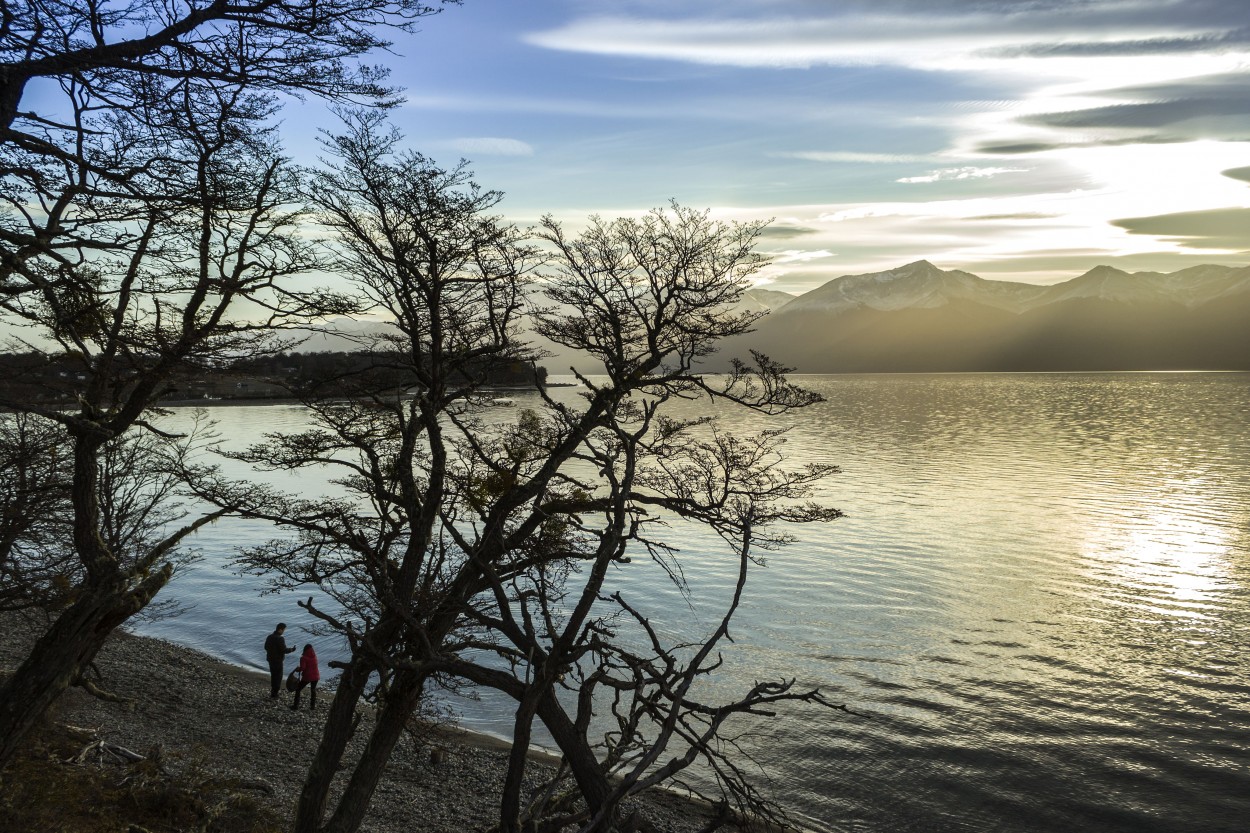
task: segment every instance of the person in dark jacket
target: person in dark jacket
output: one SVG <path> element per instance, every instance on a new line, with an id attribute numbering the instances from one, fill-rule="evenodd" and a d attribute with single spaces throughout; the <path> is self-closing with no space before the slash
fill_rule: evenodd
<path id="1" fill-rule="evenodd" d="M 300 680 L 295 692 L 294 701 L 290 709 L 298 711 L 301 692 L 306 686 L 310 687 L 310 700 L 309 709 L 311 713 L 315 708 L 316 690 L 320 677 L 317 657 L 313 648 L 310 644 L 305 644 L 299 662 L 298 669 Z"/>
<path id="2" fill-rule="evenodd" d="M 271 677 L 271 699 L 278 699 L 284 675 L 284 661 L 285 655 L 294 651 L 295 647 L 287 647 L 283 635 L 286 627 L 285 623 L 278 623 L 274 631 L 265 639 L 265 651 Z"/>

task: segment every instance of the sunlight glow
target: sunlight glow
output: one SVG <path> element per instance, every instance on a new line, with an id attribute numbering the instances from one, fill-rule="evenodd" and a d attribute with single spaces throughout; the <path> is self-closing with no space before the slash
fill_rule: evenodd
<path id="1" fill-rule="evenodd" d="M 1094 574 L 1101 579 L 1123 586 L 1122 603 L 1173 618 L 1199 620 L 1207 618 L 1207 610 L 1214 606 L 1215 597 L 1232 582 L 1230 556 L 1233 543 L 1221 526 L 1204 524 L 1200 520 L 1210 508 L 1203 505 L 1204 490 L 1200 479 L 1165 484 L 1158 495 L 1144 496 L 1135 509 L 1126 506 L 1118 522 L 1091 526 L 1086 533 L 1083 550 Z"/>
<path id="2" fill-rule="evenodd" d="M 1250 49 L 1230 19 L 1213 13 L 1184 13 L 1171 0 L 1135 0 L 1131 3 L 883 6 L 873 11 L 853 5 L 825 7 L 782 0 L 761 16 L 734 7 L 596 14 L 594 10 L 524 38 L 526 43 L 552 50 L 635 60 L 657 66 L 690 65 L 752 71 L 755 79 L 774 79 L 779 96 L 755 99 L 749 107 L 723 107 L 722 120 L 749 111 L 762 125 L 793 126 L 803 135 L 808 122 L 831 118 L 835 103 L 785 96 L 789 84 L 822 77 L 852 104 L 863 102 L 866 115 L 840 110 L 828 142 L 778 133 L 759 168 L 769 171 L 768 194 L 827 180 L 830 201 L 824 204 L 787 203 L 722 209 L 732 219 L 794 218 L 803 235 L 803 253 L 787 244 L 762 278 L 801 291 L 837 275 L 885 270 L 915 259 L 930 259 L 944 268 L 990 268 L 1019 280 L 1049 284 L 1118 258 L 1164 272 L 1201 262 L 1246 262 L 1250 243 L 1238 247 L 1230 234 L 1193 234 L 1202 217 L 1186 224 L 1187 233 L 1131 233 L 1117 223 L 1129 219 L 1250 207 L 1250 190 L 1220 171 L 1250 165 L 1243 97 L 1234 80 L 1250 69 Z M 682 106 L 715 108 L 724 100 L 697 99 Z M 958 98 L 963 84 L 980 93 L 984 98 Z M 913 77 L 920 94 L 900 93 Z"/>

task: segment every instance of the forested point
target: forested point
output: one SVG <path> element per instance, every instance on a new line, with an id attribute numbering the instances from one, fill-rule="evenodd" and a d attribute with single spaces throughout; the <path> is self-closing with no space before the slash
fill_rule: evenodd
<path id="1" fill-rule="evenodd" d="M 285 399 L 298 399 L 311 395 L 330 397 L 371 396 L 377 394 L 409 395 L 421 391 L 419 375 L 394 351 L 362 350 L 356 351 L 285 352 L 262 356 L 249 356 L 204 367 L 182 369 L 170 375 L 155 401 L 166 403 Z M 64 353 L 51 355 L 33 351 L 20 353 L 0 353 L 0 400 L 40 404 L 64 404 L 76 401 L 92 374 L 79 355 Z M 506 364 L 484 362 L 459 372 L 457 382 L 476 388 L 509 387 L 543 388 L 546 383 L 547 369 L 520 359 Z M 141 377 L 142 367 L 138 366 L 118 372 L 117 379 L 122 384 Z"/>

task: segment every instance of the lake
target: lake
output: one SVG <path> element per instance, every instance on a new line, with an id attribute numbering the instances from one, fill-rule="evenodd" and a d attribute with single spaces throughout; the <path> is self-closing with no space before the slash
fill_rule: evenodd
<path id="1" fill-rule="evenodd" d="M 1105 373 L 797 376 L 827 402 L 786 417 L 789 458 L 841 465 L 820 495 L 847 513 L 836 523 L 797 530 L 800 541 L 769 556 L 767 568 L 755 570 L 720 684 L 728 692 L 757 678 L 796 677 L 801 685 L 818 685 L 856 715 L 797 709 L 757 727 L 747 743 L 773 775 L 772 794 L 820 831 L 1243 831 L 1250 816 L 1250 681 L 1245 670 L 1250 642 L 1250 373 Z M 141 631 L 199 648 L 234 663 L 261 668 L 263 638 L 280 618 L 291 625 L 295 644 L 307 619 L 291 595 L 258 597 L 256 580 L 237 576 L 227 566 L 235 547 L 265 537 L 265 525 L 228 520 L 197 536 L 203 561 L 177 579 L 165 595 L 193 606 L 184 616 L 139 626 Z M 621 569 L 617 584 L 646 607 L 666 634 L 700 632 L 711 626 L 709 605 L 731 582 L 732 566 L 709 536 L 678 531 L 695 600 L 688 605 L 654 568 Z M 232 446 L 259 438 L 261 432 L 304 425 L 303 411 L 289 406 L 232 406 L 207 409 Z M 508 703 L 461 703 L 466 726 L 501 733 L 509 726 Z M 726 427 L 750 432 L 778 424 L 763 417 L 726 412 Z M 497 408 L 490 419 L 516 419 L 517 409 Z M 509 393 L 524 407 L 537 396 Z M 691 414 L 707 403 L 682 403 Z"/>

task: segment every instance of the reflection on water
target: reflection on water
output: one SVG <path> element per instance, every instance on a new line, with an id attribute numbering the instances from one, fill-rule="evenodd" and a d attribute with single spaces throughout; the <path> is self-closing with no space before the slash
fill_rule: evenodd
<path id="1" fill-rule="evenodd" d="M 973 375 L 799 377 L 828 401 L 793 417 L 788 452 L 795 460 L 837 463 L 845 472 L 828 483 L 824 496 L 848 516 L 827 528 L 797 530 L 801 542 L 770 557 L 767 569 L 757 570 L 726 661 L 725 690 L 759 677 L 797 677 L 800 684 L 819 685 L 863 715 L 795 713 L 760 727 L 754 750 L 778 772 L 775 793 L 822 828 L 877 831 L 985 830 L 1242 831 L 1250 814 L 1250 690 L 1245 671 L 1250 611 L 1250 374 Z M 300 615 L 289 598 L 256 599 L 252 589 L 225 570 L 206 563 L 174 589 L 201 604 L 189 617 L 159 626 L 161 633 L 244 663 L 260 664 L 259 645 L 277 617 L 298 624 Z M 615 576 L 621 588 L 669 634 L 707 630 L 713 608 L 698 601 L 724 591 L 733 572 L 712 536 L 685 536 L 681 558 L 697 595 L 689 607 L 656 570 L 629 569 Z M 294 409 L 218 408 L 224 434 L 240 441 L 300 417 Z M 235 544 L 256 539 L 256 528 L 220 523 L 200 543 L 219 566 Z M 481 727 L 507 723 L 507 704 L 488 704 L 470 717 Z M 773 425 L 760 417 L 734 416 L 731 427 L 753 431 Z"/>
<path id="2" fill-rule="evenodd" d="M 1160 503 L 1148 504 L 1126 524 L 1094 526 L 1088 530 L 1083 543 L 1084 554 L 1092 563 L 1091 576 L 1110 575 L 1110 580 L 1126 589 L 1134 599 L 1154 598 L 1159 602 L 1150 609 L 1162 615 L 1197 620 L 1219 615 L 1218 594 L 1226 589 L 1231 574 L 1231 532 L 1201 520 L 1206 508 L 1200 497 L 1180 504 L 1172 497 L 1170 508 L 1150 509 Z"/>

